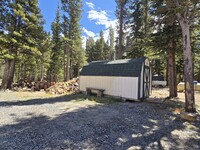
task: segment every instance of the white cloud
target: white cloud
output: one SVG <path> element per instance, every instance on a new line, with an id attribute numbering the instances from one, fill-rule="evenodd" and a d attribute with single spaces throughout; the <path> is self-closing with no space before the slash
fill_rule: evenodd
<path id="1" fill-rule="evenodd" d="M 114 27 L 116 23 L 116 20 L 113 20 L 109 19 L 109 17 L 106 11 L 104 10 L 97 11 L 95 10 L 90 10 L 88 13 L 88 19 L 92 21 L 96 21 L 94 22 L 98 25 L 103 25 L 106 27 L 104 28 L 109 28 L 110 24 L 111 25 Z"/>
<path id="2" fill-rule="evenodd" d="M 104 33 L 104 36 L 105 42 L 108 40 L 109 36 L 109 28 L 111 25 L 114 30 L 114 32 L 115 38 L 117 35 L 116 29 L 117 25 L 117 19 L 111 19 L 108 12 L 109 12 L 109 11 L 98 9 L 99 10 L 95 10 L 95 6 L 94 4 L 90 2 L 86 2 L 86 5 L 91 9 L 88 12 L 88 16 L 87 16 L 90 21 L 94 21 L 96 25 L 103 25 L 104 27 L 104 29 L 102 29 Z M 83 44 L 84 42 L 83 46 L 85 49 L 86 44 L 86 40 L 89 36 L 93 37 L 94 41 L 98 40 L 100 38 L 99 33 L 95 33 L 86 29 L 87 28 L 82 28 L 83 32 L 87 35 L 82 37 L 83 39 Z"/>
<path id="3" fill-rule="evenodd" d="M 94 4 L 91 2 L 86 2 L 86 4 L 89 8 L 94 9 Z"/>
<path id="4" fill-rule="evenodd" d="M 82 46 L 85 50 L 86 46 L 86 41 L 89 36 L 92 37 L 93 37 L 94 41 L 98 41 L 96 40 L 100 39 L 100 37 L 99 33 L 96 33 L 96 34 L 91 31 L 86 30 L 88 29 L 83 28 L 83 32 L 87 35 L 86 36 L 82 36 Z M 106 43 L 109 38 L 109 28 L 105 30 L 103 30 L 104 35 L 104 39 Z M 114 36 L 116 39 L 117 35 L 115 28 L 114 29 Z"/>
<path id="5" fill-rule="evenodd" d="M 91 37 L 95 37 L 96 35 L 94 32 L 90 31 L 83 27 L 82 29 L 85 34 L 86 32 L 86 35 Z"/>

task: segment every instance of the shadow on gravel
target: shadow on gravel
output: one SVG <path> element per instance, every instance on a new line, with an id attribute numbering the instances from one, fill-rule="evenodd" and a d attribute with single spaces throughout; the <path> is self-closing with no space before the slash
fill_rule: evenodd
<path id="1" fill-rule="evenodd" d="M 44 115 L 36 116 L 33 114 L 28 114 L 33 116 L 29 119 L 24 119 L 16 120 L 18 123 L 11 125 L 7 125 L 0 127 L 0 149 L 41 149 L 39 150 L 50 149 L 56 150 L 65 149 L 132 149 L 196 149 L 200 148 L 199 138 L 200 134 L 200 122 L 193 123 L 189 123 L 183 121 L 169 111 L 165 104 L 156 104 L 152 105 L 147 103 L 123 103 L 120 105 L 110 104 L 112 105 L 103 104 L 96 106 L 92 106 L 64 113 L 54 118 L 50 118 Z M 58 102 L 58 100 L 50 99 L 43 102 L 38 102 L 39 100 L 34 100 L 30 103 L 16 103 L 19 105 L 30 105 L 35 101 L 36 104 L 53 103 Z M 186 129 L 188 123 L 191 126 L 191 130 Z M 66 97 L 62 97 L 59 102 L 66 100 Z M 67 99 L 70 100 L 70 95 Z"/>
<path id="2" fill-rule="evenodd" d="M 70 101 L 72 100 L 79 101 L 83 101 L 85 99 L 99 103 L 106 104 L 110 104 L 118 102 L 121 102 L 121 100 L 116 98 L 108 97 L 101 97 L 91 96 L 87 97 L 83 94 L 69 94 L 71 95 L 66 95 L 58 97 L 50 98 L 34 99 L 26 100 L 22 101 L 20 100 L 16 100 L 12 101 L 12 100 L 0 102 L 0 107 L 17 106 L 21 106 L 34 105 L 51 104 L 57 103 Z"/>
<path id="3" fill-rule="evenodd" d="M 77 100 L 82 97 L 84 97 L 80 94 L 69 94 L 71 95 L 66 95 L 58 97 L 51 98 L 35 99 L 26 100 L 22 101 L 16 100 L 12 101 L 12 100 L 0 102 L 0 107 L 15 106 L 19 106 L 34 105 L 50 104 L 53 104 L 59 102 L 64 102 L 72 100 Z"/>

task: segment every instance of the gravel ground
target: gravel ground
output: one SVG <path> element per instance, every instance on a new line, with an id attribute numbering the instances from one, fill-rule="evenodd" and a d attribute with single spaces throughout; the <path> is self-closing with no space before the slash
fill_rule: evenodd
<path id="1" fill-rule="evenodd" d="M 31 100 L 27 93 L 8 93 L 0 93 L 0 150 L 45 150 L 76 149 L 97 149 L 110 150 L 127 149 L 131 150 L 138 149 L 151 149 L 155 150 L 166 149 L 181 149 L 200 150 L 200 121 L 198 115 L 198 121 L 194 123 L 185 122 L 176 115 L 172 113 L 175 108 L 180 106 L 181 104 L 177 102 L 170 103 L 166 102 L 119 102 L 111 103 L 111 101 L 107 102 L 99 103 L 92 98 L 94 100 L 85 100 L 82 95 L 74 95 L 46 98 L 45 97 L 50 97 L 44 94 L 35 92 L 31 94 L 32 99 Z M 38 97 L 43 97 L 42 100 Z"/>

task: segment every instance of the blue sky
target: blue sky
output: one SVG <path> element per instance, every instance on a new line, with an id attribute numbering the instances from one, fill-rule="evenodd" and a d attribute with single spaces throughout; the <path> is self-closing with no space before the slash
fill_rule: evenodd
<path id="1" fill-rule="evenodd" d="M 83 0 L 83 10 L 81 22 L 81 27 L 83 31 L 82 38 L 83 36 L 84 41 L 89 36 L 91 36 L 95 38 L 93 39 L 98 39 L 100 30 L 103 30 L 105 39 L 107 38 L 108 34 L 108 28 L 111 24 L 115 29 L 116 22 L 115 13 L 116 3 L 115 5 L 115 0 Z M 47 0 L 39 0 L 39 6 L 42 12 L 42 14 L 46 22 L 45 26 L 45 30 L 49 32 L 50 30 L 51 32 L 51 23 L 55 20 L 55 16 L 57 7 L 58 0 Z"/>

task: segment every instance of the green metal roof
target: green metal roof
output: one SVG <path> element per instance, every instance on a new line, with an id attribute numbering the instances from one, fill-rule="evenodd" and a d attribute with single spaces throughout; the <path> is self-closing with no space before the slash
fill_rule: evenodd
<path id="1" fill-rule="evenodd" d="M 136 77 L 140 76 L 142 67 L 142 65 L 146 59 L 145 57 L 141 57 L 143 58 L 131 59 L 125 59 L 110 61 L 95 61 L 88 64 L 84 66 L 80 74 L 82 76 L 115 76 L 132 77 Z"/>

